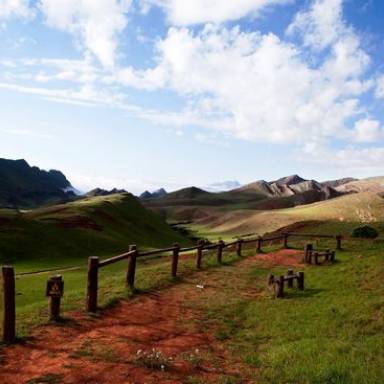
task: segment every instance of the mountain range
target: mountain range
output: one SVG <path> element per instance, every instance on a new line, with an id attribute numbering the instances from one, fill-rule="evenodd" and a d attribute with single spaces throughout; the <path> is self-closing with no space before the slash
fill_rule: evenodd
<path id="1" fill-rule="evenodd" d="M 162 188 L 152 192 L 146 191 L 140 196 L 141 201 L 148 207 L 153 208 L 175 206 L 230 206 L 234 209 L 244 207 L 261 210 L 284 208 L 332 199 L 345 194 L 359 192 L 360 185 L 355 178 L 345 178 L 321 182 L 314 180 L 307 180 L 295 174 L 272 181 L 261 180 L 242 186 L 236 181 L 232 181 L 210 184 L 209 191 L 196 187 L 185 188 L 169 193 Z M 82 196 L 76 196 L 75 190 L 63 173 L 57 170 L 46 171 L 30 165 L 24 160 L 16 160 L 0 159 L 0 207 L 17 208 L 31 208 L 48 204 L 53 204 L 81 198 L 127 193 L 126 190 L 119 189 L 105 190 L 98 187 Z M 377 183 L 372 182 L 372 188 L 377 188 Z"/>

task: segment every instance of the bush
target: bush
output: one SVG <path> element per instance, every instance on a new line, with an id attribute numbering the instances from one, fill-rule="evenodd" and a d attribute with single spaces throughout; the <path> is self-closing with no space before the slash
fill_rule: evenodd
<path id="1" fill-rule="evenodd" d="M 361 238 L 373 239 L 378 237 L 379 234 L 377 230 L 369 226 L 365 225 L 365 226 L 358 227 L 354 229 L 352 233 L 352 237 Z"/>

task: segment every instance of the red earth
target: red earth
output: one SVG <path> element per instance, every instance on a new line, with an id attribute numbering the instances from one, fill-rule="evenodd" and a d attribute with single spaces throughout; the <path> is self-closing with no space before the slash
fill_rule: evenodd
<path id="1" fill-rule="evenodd" d="M 103 383 L 124 384 L 144 384 L 161 383 L 165 384 L 188 383 L 217 383 L 226 377 L 242 377 L 241 383 L 256 383 L 248 377 L 249 368 L 241 361 L 241 357 L 235 358 L 214 335 L 214 329 L 206 328 L 202 332 L 201 315 L 197 309 L 188 306 L 188 299 L 200 295 L 200 290 L 196 288 L 196 281 L 185 279 L 185 281 L 161 291 L 137 296 L 133 299 L 121 300 L 115 307 L 103 311 L 100 315 L 92 317 L 80 312 L 74 312 L 66 314 L 71 320 L 61 325 L 47 325 L 34 328 L 30 340 L 3 349 L 0 366 L 0 383 L 8 384 L 36 384 L 40 383 L 57 384 L 99 384 Z M 246 267 L 261 260 L 267 265 L 300 266 L 302 253 L 292 250 L 284 250 L 278 252 L 253 256 L 240 261 L 237 265 Z M 150 368 L 137 357 L 152 350 L 159 351 L 165 356 L 172 359 L 164 370 Z M 221 269 L 214 269 L 215 276 L 220 274 Z M 198 272 L 200 278 L 207 272 Z M 201 381 L 190 381 L 196 377 Z M 199 299 L 204 299 L 203 294 Z"/>

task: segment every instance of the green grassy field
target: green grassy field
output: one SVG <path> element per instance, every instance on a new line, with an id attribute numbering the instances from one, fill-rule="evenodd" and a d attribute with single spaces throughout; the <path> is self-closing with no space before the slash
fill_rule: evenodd
<path id="1" fill-rule="evenodd" d="M 227 268 L 215 277 L 215 273 L 211 273 L 211 284 L 217 286 L 215 293 L 207 300 L 192 303 L 206 316 L 200 322 L 216 329 L 216 338 L 227 346 L 235 358 L 240 357 L 247 364 L 256 369 L 256 382 L 265 383 L 349 383 L 363 384 L 382 383 L 384 375 L 384 285 L 380 282 L 384 279 L 383 240 L 372 242 L 345 242 L 346 250 L 337 254 L 338 261 L 335 265 L 305 267 L 306 290 L 302 292 L 295 290 L 288 290 L 285 299 L 273 299 L 271 294 L 266 288 L 266 277 L 271 271 L 278 275 L 287 271 L 282 268 L 268 268 L 261 262 L 249 268 Z M 241 383 L 241 379 L 234 377 L 230 382 Z M 322 242 L 320 246 L 333 246 L 328 242 Z"/>

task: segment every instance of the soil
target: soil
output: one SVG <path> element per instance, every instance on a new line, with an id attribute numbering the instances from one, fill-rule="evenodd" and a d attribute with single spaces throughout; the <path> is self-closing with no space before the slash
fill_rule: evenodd
<path id="1" fill-rule="evenodd" d="M 30 339 L 18 344 L 3 349 L 0 366 L 0 383 L 8 384 L 36 384 L 40 383 L 57 384 L 99 384 L 103 383 L 124 384 L 137 384 L 222 383 L 224 378 L 233 377 L 241 378 L 236 383 L 255 383 L 251 378 L 250 368 L 244 364 L 240 357 L 233 356 L 226 348 L 224 344 L 214 337 L 215 329 L 201 321 L 202 315 L 197 308 L 189 305 L 190 301 L 201 300 L 215 294 L 216 287 L 202 291 L 196 284 L 196 281 L 205 281 L 210 273 L 215 276 L 215 281 L 220 281 L 220 272 L 227 268 L 218 268 L 213 270 L 197 272 L 182 282 L 164 290 L 136 296 L 132 299 L 122 300 L 115 306 L 91 317 L 81 312 L 72 312 L 65 315 L 71 319 L 59 325 L 46 325 L 35 328 Z M 293 250 L 283 250 L 275 253 L 255 255 L 237 263 L 236 267 L 243 268 L 260 261 L 268 265 L 299 266 L 303 254 Z M 163 357 L 145 360 L 140 357 L 153 351 L 160 351 Z M 149 366 L 159 364 L 158 368 Z"/>

